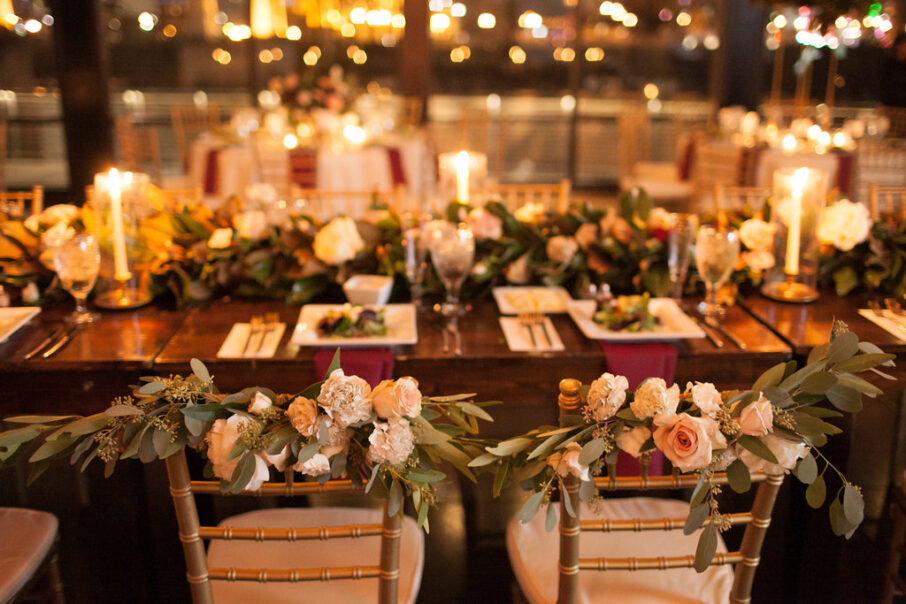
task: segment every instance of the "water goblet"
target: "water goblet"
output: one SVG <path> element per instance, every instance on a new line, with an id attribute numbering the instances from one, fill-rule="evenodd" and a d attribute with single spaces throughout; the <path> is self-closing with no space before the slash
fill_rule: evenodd
<path id="1" fill-rule="evenodd" d="M 66 319 L 69 324 L 84 324 L 93 322 L 100 316 L 96 313 L 88 311 L 85 305 L 88 295 L 93 288 L 97 279 L 100 266 L 101 258 L 99 246 L 94 236 L 85 234 L 77 235 L 55 247 L 53 254 L 54 267 L 63 287 L 75 298 L 76 308 Z"/>
<path id="2" fill-rule="evenodd" d="M 673 227 L 668 233 L 668 270 L 672 288 L 672 296 L 677 302 L 681 299 L 690 259 L 692 246 L 699 224 L 698 216 L 694 214 L 682 213 L 673 213 L 672 218 Z"/>
<path id="3" fill-rule="evenodd" d="M 458 314 L 460 293 L 461 287 L 471 270 L 474 258 L 475 246 L 474 236 L 470 229 L 464 224 L 441 223 L 435 225 L 432 231 L 430 248 L 433 266 L 446 291 L 446 299 L 442 308 L 443 314 L 448 316 Z"/>
<path id="4" fill-rule="evenodd" d="M 699 310 L 707 319 L 715 321 L 721 317 L 724 311 L 717 298 L 717 291 L 727 280 L 731 275 L 739 253 L 740 245 L 738 232 L 734 229 L 720 229 L 709 226 L 702 226 L 698 231 L 695 242 L 695 255 L 696 263 L 699 274 L 705 283 L 707 292 L 705 300 L 698 306 Z"/>
<path id="5" fill-rule="evenodd" d="M 405 273 L 409 283 L 412 302 L 417 306 L 421 306 L 423 290 L 422 286 L 427 266 L 428 236 L 426 226 L 432 218 L 431 214 L 416 212 L 411 212 L 401 215 L 401 242 L 403 247 L 404 257 Z"/>

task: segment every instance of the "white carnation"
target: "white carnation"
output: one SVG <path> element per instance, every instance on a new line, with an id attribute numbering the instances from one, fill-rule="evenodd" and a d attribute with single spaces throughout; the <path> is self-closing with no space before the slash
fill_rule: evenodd
<path id="1" fill-rule="evenodd" d="M 400 417 L 394 417 L 385 423 L 379 422 L 374 423 L 375 428 L 369 437 L 370 444 L 368 454 L 369 459 L 377 463 L 388 463 L 394 465 L 398 465 L 406 462 L 414 449 L 415 443 L 414 435 L 407 420 Z"/>
<path id="2" fill-rule="evenodd" d="M 679 387 L 674 383 L 669 389 L 662 378 L 647 378 L 638 388 L 635 393 L 634 399 L 630 405 L 634 415 L 640 419 L 651 417 L 675 415 L 680 396 Z"/>
<path id="3" fill-rule="evenodd" d="M 346 376 L 342 369 L 335 369 L 323 384 L 317 400 L 319 404 L 338 427 L 343 428 L 353 424 L 372 419 L 373 409 L 370 398 L 371 388 L 365 380 L 356 376 Z"/>
<path id="4" fill-rule="evenodd" d="M 720 393 L 712 383 L 707 383 L 695 382 L 694 386 L 691 382 L 686 385 L 686 391 L 691 393 L 693 403 L 701 410 L 702 414 L 715 418 L 717 413 L 721 407 L 722 402 L 722 398 Z"/>
<path id="5" fill-rule="evenodd" d="M 600 422 L 611 418 L 619 411 L 626 399 L 626 392 L 628 388 L 628 379 L 623 376 L 615 376 L 606 372 L 593 382 L 590 386 L 587 398 L 587 404 L 592 411 L 596 420 Z"/>
<path id="6" fill-rule="evenodd" d="M 819 239 L 822 243 L 829 244 L 842 251 L 849 251 L 867 239 L 871 231 L 872 221 L 868 207 L 864 204 L 852 202 L 846 199 L 841 199 L 824 210 L 819 221 L 818 232 Z"/>
<path id="7" fill-rule="evenodd" d="M 769 250 L 773 249 L 776 225 L 765 221 L 757 217 L 745 221 L 740 225 L 739 234 L 741 242 L 750 250 Z"/>
<path id="8" fill-rule="evenodd" d="M 338 265 L 351 260 L 366 247 L 353 219 L 348 217 L 337 217 L 332 220 L 319 231 L 315 237 L 313 244 L 314 255 L 320 260 L 330 265 Z"/>
<path id="9" fill-rule="evenodd" d="M 297 462 L 293 467 L 294 470 L 303 474 L 310 476 L 319 476 L 330 472 L 330 463 L 328 457 L 320 453 L 317 453 L 305 462 Z"/>

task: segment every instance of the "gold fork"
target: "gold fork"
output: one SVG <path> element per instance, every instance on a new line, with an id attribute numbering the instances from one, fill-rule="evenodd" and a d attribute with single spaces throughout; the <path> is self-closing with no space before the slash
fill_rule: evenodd
<path id="1" fill-rule="evenodd" d="M 532 312 L 527 312 L 525 313 L 520 313 L 517 317 L 518 322 L 525 328 L 529 335 L 531 341 L 532 349 L 537 351 L 538 345 L 534 332 L 534 326 L 537 322 L 536 313 Z"/>
<path id="2" fill-rule="evenodd" d="M 278 325 L 280 321 L 279 313 L 275 312 L 270 312 L 265 315 L 263 322 L 263 330 L 260 341 L 255 351 L 255 357 L 261 351 L 269 335 L 272 331 L 276 331 Z"/>
<path id="3" fill-rule="evenodd" d="M 257 347 L 253 346 L 253 343 L 257 336 L 261 336 L 263 340 L 264 318 L 260 315 L 253 315 L 249 321 L 249 332 L 243 349 L 242 356 L 248 356 L 257 352 Z M 260 341 L 258 345 L 260 348 Z"/>

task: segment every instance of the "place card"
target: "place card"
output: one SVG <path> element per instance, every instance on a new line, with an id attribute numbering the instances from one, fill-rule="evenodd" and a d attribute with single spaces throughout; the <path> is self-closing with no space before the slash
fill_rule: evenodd
<path id="1" fill-rule="evenodd" d="M 275 354 L 280 343 L 286 327 L 286 323 L 278 323 L 274 325 L 265 333 L 263 341 L 259 347 L 258 340 L 262 337 L 258 335 L 253 336 L 253 341 L 248 348 L 248 354 L 246 350 L 249 338 L 250 323 L 235 323 L 222 345 L 217 354 L 217 358 L 272 358 Z"/>
<path id="2" fill-rule="evenodd" d="M 527 325 L 515 317 L 499 317 L 500 326 L 505 336 L 510 351 L 526 351 L 530 352 L 543 351 L 563 351 L 565 347 L 560 337 L 549 318 L 545 316 L 543 320 L 544 328 L 541 321 L 531 327 L 537 346 L 533 346 Z M 545 329 L 550 338 L 551 346 L 548 346 L 548 342 L 545 336 Z"/>

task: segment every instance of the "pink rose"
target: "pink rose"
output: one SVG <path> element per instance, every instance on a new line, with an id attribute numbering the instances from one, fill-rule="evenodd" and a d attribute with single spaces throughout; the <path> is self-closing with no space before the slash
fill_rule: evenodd
<path id="1" fill-rule="evenodd" d="M 585 223 L 578 228 L 574 235 L 575 239 L 583 250 L 587 250 L 591 245 L 597 241 L 599 228 L 595 223 Z"/>
<path id="2" fill-rule="evenodd" d="M 742 434 L 753 436 L 763 436 L 773 431 L 773 410 L 770 402 L 762 395 L 759 400 L 749 405 L 742 411 L 738 420 Z"/>
<path id="3" fill-rule="evenodd" d="M 670 461 L 682 471 L 690 471 L 706 467 L 712 462 L 712 454 L 715 449 L 721 449 L 727 446 L 726 440 L 720 431 L 718 423 L 707 417 L 694 417 L 684 413 L 667 418 L 654 433 L 655 444 L 667 457 Z"/>
<path id="4" fill-rule="evenodd" d="M 395 416 L 417 417 L 421 412 L 422 395 L 419 390 L 417 381 L 409 376 L 395 380 L 383 380 L 372 392 L 372 403 L 378 417 L 385 419 Z"/>
<path id="5" fill-rule="evenodd" d="M 306 437 L 314 435 L 317 431 L 318 427 L 318 411 L 317 404 L 314 400 L 303 397 L 296 397 L 288 407 L 285 413 L 293 426 L 301 435 Z"/>
<path id="6" fill-rule="evenodd" d="M 475 208 L 469 212 L 466 221 L 476 239 L 490 239 L 495 240 L 501 238 L 503 234 L 502 221 L 499 217 L 489 212 L 482 208 Z"/>

